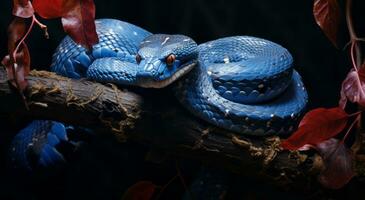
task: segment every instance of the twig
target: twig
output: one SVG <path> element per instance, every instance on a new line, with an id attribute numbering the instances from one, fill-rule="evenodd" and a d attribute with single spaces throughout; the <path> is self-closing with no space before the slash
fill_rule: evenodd
<path id="1" fill-rule="evenodd" d="M 354 121 L 352 122 L 343 138 L 341 141 L 341 143 L 344 143 L 346 139 L 356 123 L 360 122 L 360 118 L 361 114 L 359 113 Z"/>
<path id="2" fill-rule="evenodd" d="M 355 70 L 356 70 L 360 67 L 362 63 L 362 59 L 361 50 L 358 44 L 358 41 L 361 41 L 358 38 L 354 28 L 352 14 L 352 0 L 347 0 L 346 3 L 346 20 L 349 33 L 351 42 L 351 57 L 353 61 Z M 355 63 L 354 59 L 354 50 L 355 48 L 356 61 Z"/>

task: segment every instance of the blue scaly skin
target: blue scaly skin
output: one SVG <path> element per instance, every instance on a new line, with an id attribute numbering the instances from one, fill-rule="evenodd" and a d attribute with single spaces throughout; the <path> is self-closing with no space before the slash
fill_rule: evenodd
<path id="1" fill-rule="evenodd" d="M 55 166 L 65 162 L 63 155 L 56 149 L 57 145 L 61 144 L 63 142 L 69 142 L 67 134 L 66 129 L 63 124 L 51 121 L 41 120 L 37 120 L 32 122 L 25 128 L 20 131 L 15 137 L 12 142 L 10 150 L 10 154 L 11 160 L 15 167 L 27 170 L 31 170 L 35 168 L 42 167 Z"/>
<path id="2" fill-rule="evenodd" d="M 244 36 L 228 37 L 205 43 L 198 46 L 191 38 L 181 35 L 152 34 L 145 30 L 129 23 L 111 19 L 96 20 L 96 27 L 100 42 L 94 46 L 92 51 L 88 52 L 82 47 L 74 43 L 68 35 L 59 45 L 53 57 L 52 71 L 64 76 L 72 78 L 80 78 L 85 77 L 99 82 L 114 83 L 120 85 L 130 85 L 148 88 L 162 88 L 176 82 L 172 88 L 181 103 L 189 110 L 197 116 L 214 125 L 240 134 L 253 135 L 281 135 L 290 133 L 294 130 L 307 102 L 307 94 L 299 75 L 292 67 L 293 60 L 289 52 L 278 44 L 259 38 Z M 29 128 L 24 131 L 29 134 L 22 134 L 17 139 L 27 138 L 32 135 L 35 129 L 39 128 L 37 124 L 31 124 Z M 16 152 L 24 152 L 28 150 L 24 145 Z"/>
<path id="3" fill-rule="evenodd" d="M 197 44 L 191 39 L 185 36 L 179 35 L 154 34 L 149 36 L 142 41 L 134 58 L 139 57 L 138 63 L 123 60 L 123 58 L 107 58 L 99 59 L 93 62 L 87 71 L 86 76 L 90 79 L 101 82 L 114 83 L 121 85 L 130 85 L 148 88 L 162 88 L 167 86 L 191 70 L 197 64 Z M 169 55 L 174 55 L 175 59 L 170 65 L 166 63 L 166 60 Z M 111 63 L 106 65 L 105 63 Z"/>
<path id="4" fill-rule="evenodd" d="M 221 39 L 206 43 L 199 46 L 199 65 L 184 79 L 178 82 L 174 90 L 178 98 L 186 108 L 199 117 L 217 126 L 242 134 L 259 136 L 268 135 L 282 135 L 290 133 L 294 130 L 306 105 L 308 97 L 305 89 L 299 75 L 292 67 L 292 58 L 288 51 L 282 47 L 272 42 L 258 38 L 243 36 L 235 36 Z"/>

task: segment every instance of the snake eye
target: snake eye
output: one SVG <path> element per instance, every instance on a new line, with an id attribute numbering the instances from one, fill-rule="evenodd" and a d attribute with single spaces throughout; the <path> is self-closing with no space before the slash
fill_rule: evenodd
<path id="1" fill-rule="evenodd" d="M 136 56 L 136 61 L 138 65 L 141 61 L 142 59 L 142 58 L 138 53 Z"/>
<path id="2" fill-rule="evenodd" d="M 166 63 L 168 66 L 172 66 L 174 63 L 176 59 L 176 56 L 174 54 L 170 54 L 167 58 L 166 56 Z"/>

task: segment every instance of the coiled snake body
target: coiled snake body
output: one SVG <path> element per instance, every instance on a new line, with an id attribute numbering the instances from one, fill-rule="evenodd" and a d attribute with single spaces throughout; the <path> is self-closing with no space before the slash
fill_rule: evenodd
<path id="1" fill-rule="evenodd" d="M 293 60 L 289 52 L 278 44 L 259 38 L 244 36 L 239 36 L 224 38 L 202 44 L 198 46 L 191 38 L 181 35 L 152 34 L 136 26 L 116 20 L 108 19 L 96 20 L 96 26 L 100 42 L 93 49 L 89 54 L 84 48 L 76 44 L 68 37 L 61 42 L 54 55 L 53 59 L 52 70 L 61 75 L 73 78 L 86 77 L 90 79 L 102 82 L 109 82 L 121 85 L 131 85 L 152 88 L 160 88 L 173 84 L 172 89 L 183 106 L 199 117 L 215 125 L 240 134 L 257 135 L 272 135 L 287 134 L 293 131 L 307 102 L 307 94 L 299 75 L 292 67 Z M 25 137 L 19 135 L 15 140 L 15 144 Z M 22 134 L 29 135 L 30 129 Z"/>

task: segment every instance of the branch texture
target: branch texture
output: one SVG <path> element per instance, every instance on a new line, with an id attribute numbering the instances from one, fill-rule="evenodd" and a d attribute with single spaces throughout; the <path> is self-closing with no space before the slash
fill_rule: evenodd
<path id="1" fill-rule="evenodd" d="M 50 119 L 91 128 L 104 133 L 112 133 L 120 140 L 133 140 L 161 150 L 171 155 L 185 158 L 198 159 L 205 163 L 222 166 L 236 173 L 263 178 L 272 181 L 277 185 L 298 187 L 308 185 L 308 181 L 316 177 L 323 167 L 322 161 L 319 155 L 284 151 L 280 149 L 280 137 L 260 138 L 241 136 L 212 126 L 201 120 L 196 118 L 183 108 L 171 94 L 171 88 L 160 90 L 144 90 L 136 88 L 120 89 L 113 85 L 105 85 L 85 80 L 73 80 L 43 71 L 32 71 L 28 79 L 29 84 L 25 93 L 29 110 L 26 110 L 21 98 L 8 81 L 5 70 L 0 68 L 0 105 L 1 115 L 16 115 L 16 117 L 29 117 L 37 119 Z"/>

